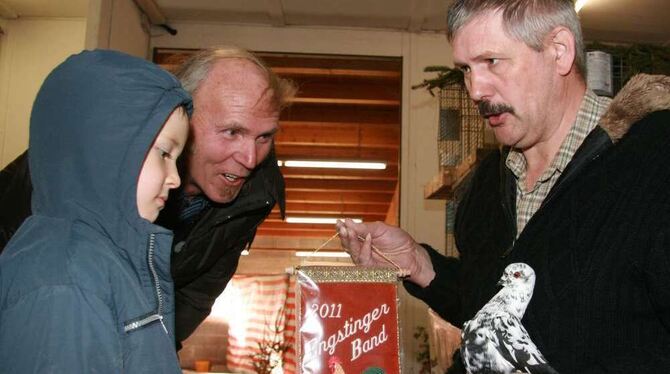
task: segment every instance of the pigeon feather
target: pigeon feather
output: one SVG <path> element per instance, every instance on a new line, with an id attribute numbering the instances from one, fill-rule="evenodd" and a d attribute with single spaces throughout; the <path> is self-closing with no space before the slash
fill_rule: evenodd
<path id="1" fill-rule="evenodd" d="M 462 340 L 461 347 L 463 362 L 469 374 L 509 374 L 515 371 L 536 374 L 558 374 L 550 365 L 535 345 L 521 322 L 523 316 L 533 293 L 535 278 L 535 273 L 529 265 L 522 263 L 514 263 L 507 266 L 499 282 L 504 287 L 470 320 L 465 323 L 462 332 Z"/>

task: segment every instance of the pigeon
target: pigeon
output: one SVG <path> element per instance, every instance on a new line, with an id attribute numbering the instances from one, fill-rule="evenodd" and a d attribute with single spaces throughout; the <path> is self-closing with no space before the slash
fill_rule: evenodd
<path id="1" fill-rule="evenodd" d="M 534 270 L 528 265 L 524 263 L 513 263 L 507 266 L 498 284 L 504 286 L 472 319 L 464 324 L 462 331 L 461 354 L 466 370 L 469 374 L 508 374 L 519 371 L 523 373 L 542 374 L 559 374 L 548 363 L 529 336 L 521 321 L 533 293 L 535 278 Z"/>

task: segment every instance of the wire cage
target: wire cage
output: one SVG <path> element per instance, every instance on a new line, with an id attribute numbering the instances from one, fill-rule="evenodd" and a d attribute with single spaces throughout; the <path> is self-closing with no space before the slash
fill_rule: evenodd
<path id="1" fill-rule="evenodd" d="M 629 63 L 625 58 L 618 56 L 614 55 L 612 58 L 613 66 L 612 64 L 613 84 L 613 91 L 615 95 L 616 95 L 626 82 L 626 77 L 629 77 L 631 74 L 631 68 L 629 67 Z"/>
<path id="2" fill-rule="evenodd" d="M 476 107 L 470 99 L 465 89 L 459 85 L 450 85 L 439 90 L 440 105 L 438 137 L 438 152 L 440 169 L 456 166 L 465 160 L 475 156 L 478 148 L 482 147 L 484 143 L 484 130 L 485 124 Z"/>
<path id="3" fill-rule="evenodd" d="M 440 89 L 439 95 L 440 103 L 438 137 L 438 146 L 439 166 L 441 171 L 455 167 L 462 163 L 474 160 L 478 149 L 484 147 L 485 137 L 485 122 L 479 113 L 477 108 L 469 97 L 465 88 L 460 85 L 454 84 Z M 453 233 L 455 214 L 458 198 L 446 201 L 446 255 L 457 256 Z"/>

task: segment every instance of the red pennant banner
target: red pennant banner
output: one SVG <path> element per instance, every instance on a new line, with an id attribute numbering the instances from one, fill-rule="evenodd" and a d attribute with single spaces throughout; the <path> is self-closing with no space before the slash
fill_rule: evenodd
<path id="1" fill-rule="evenodd" d="M 306 267 L 299 269 L 297 281 L 300 310 L 298 316 L 300 367 L 300 373 L 362 373 L 366 374 L 389 373 L 400 373 L 397 280 L 395 272 L 389 269 L 370 269 L 347 267 Z"/>

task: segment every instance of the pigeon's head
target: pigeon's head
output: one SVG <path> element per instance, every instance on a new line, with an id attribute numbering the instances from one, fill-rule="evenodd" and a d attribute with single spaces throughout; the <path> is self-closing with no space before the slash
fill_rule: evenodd
<path id="1" fill-rule="evenodd" d="M 507 266 L 498 284 L 504 287 L 516 285 L 519 286 L 531 286 L 531 290 L 534 285 L 535 279 L 535 274 L 533 269 L 528 265 L 524 263 L 512 263 Z"/>

